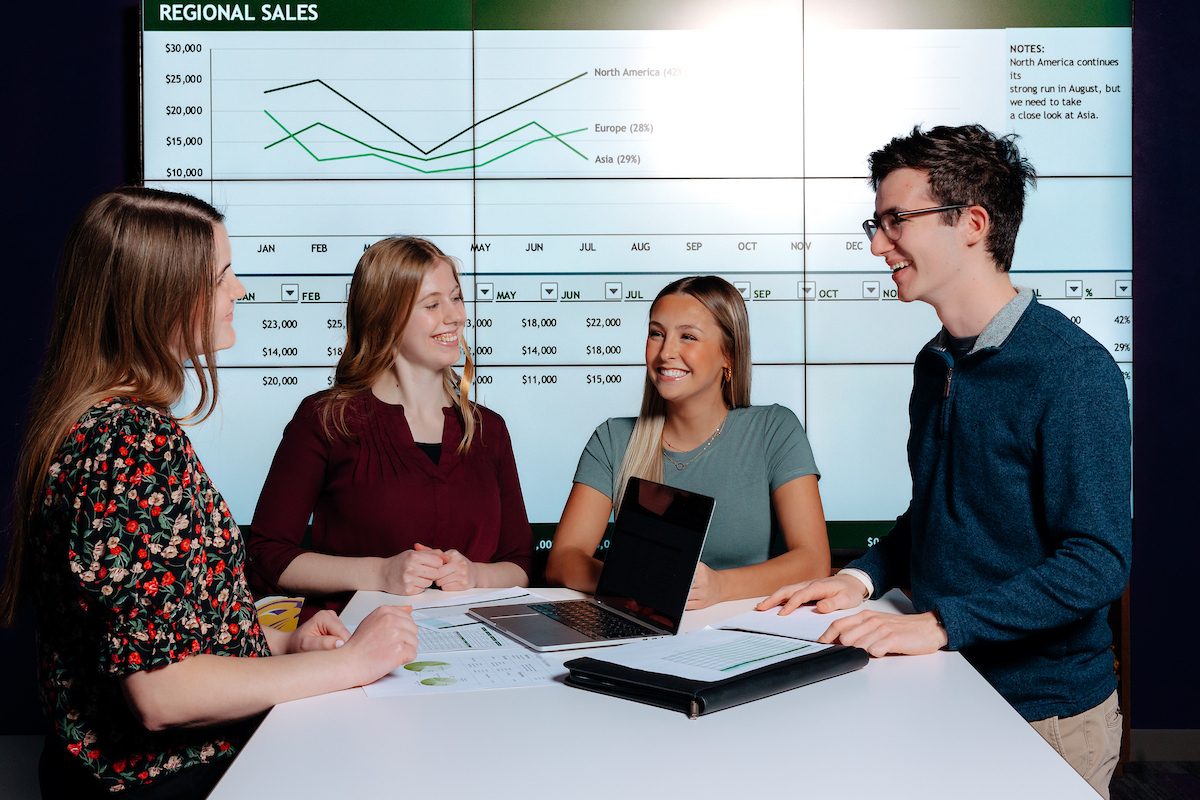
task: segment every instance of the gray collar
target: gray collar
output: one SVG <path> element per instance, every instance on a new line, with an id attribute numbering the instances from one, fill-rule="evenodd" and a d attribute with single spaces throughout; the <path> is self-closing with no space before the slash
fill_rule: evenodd
<path id="1" fill-rule="evenodd" d="M 968 355 L 987 348 L 1000 347 L 1008 337 L 1027 308 L 1034 300 L 1034 293 L 1030 288 L 1017 286 L 1017 295 L 1002 307 L 978 336 L 974 345 Z M 943 327 L 929 344 L 939 350 L 948 350 L 949 332 Z"/>

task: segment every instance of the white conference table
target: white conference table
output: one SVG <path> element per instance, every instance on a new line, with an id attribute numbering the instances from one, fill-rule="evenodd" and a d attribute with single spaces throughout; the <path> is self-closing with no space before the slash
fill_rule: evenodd
<path id="1" fill-rule="evenodd" d="M 1093 800 L 1098 796 L 958 653 L 941 652 L 930 655 L 875 658 L 862 670 L 689 721 L 684 714 L 560 685 L 420 696 L 368 697 L 360 688 L 282 704 L 272 710 L 210 797 L 215 800 L 404 797 L 506 799 L 637 800 L 641 798 L 732 799 L 745 796 L 866 799 L 937 798 L 1042 798 Z M 429 606 L 472 593 L 430 591 L 408 598 L 373 592 L 358 592 L 341 616 L 354 625 L 379 604 Z M 699 629 L 751 609 L 753 599 L 684 614 L 683 630 Z M 537 588 L 533 592 L 555 600 L 581 596 L 569 589 Z M 561 662 L 590 652 L 578 650 L 547 655 Z M 891 611 L 886 602 L 866 604 Z"/>

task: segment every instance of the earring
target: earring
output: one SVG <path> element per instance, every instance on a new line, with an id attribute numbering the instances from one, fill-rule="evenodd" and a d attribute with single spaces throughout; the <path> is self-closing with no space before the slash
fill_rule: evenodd
<path id="1" fill-rule="evenodd" d="M 732 378 L 732 372 L 730 367 L 727 364 L 723 369 L 723 379 L 725 383 L 730 383 Z"/>

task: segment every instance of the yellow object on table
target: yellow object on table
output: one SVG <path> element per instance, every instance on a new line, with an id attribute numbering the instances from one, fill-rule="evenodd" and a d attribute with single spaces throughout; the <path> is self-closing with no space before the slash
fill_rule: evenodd
<path id="1" fill-rule="evenodd" d="M 282 632 L 290 632 L 296 629 L 303 604 L 303 598 L 295 597 L 269 596 L 255 602 L 260 624 Z"/>

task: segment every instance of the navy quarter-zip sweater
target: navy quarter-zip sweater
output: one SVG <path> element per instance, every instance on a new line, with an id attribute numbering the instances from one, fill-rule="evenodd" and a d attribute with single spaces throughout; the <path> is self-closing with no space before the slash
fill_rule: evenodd
<path id="1" fill-rule="evenodd" d="M 1024 287 L 981 333 L 971 352 L 954 362 L 947 348 L 945 329 L 921 351 L 915 362 L 908 451 L 913 487 L 911 504 L 887 537 L 851 566 L 869 573 L 877 595 L 894 586 L 909 586 L 917 612 L 936 611 L 948 635 L 948 649 L 959 650 L 1026 720 L 1073 716 L 1101 703 L 1116 688 L 1107 611 L 1127 584 L 1131 555 L 1131 434 L 1129 405 L 1122 373 L 1107 350 L 1059 312 L 1038 303 Z"/>

